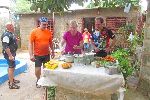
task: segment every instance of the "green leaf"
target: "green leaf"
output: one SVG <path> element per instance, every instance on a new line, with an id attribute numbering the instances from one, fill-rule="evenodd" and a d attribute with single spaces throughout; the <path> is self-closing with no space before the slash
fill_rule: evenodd
<path id="1" fill-rule="evenodd" d="M 38 9 L 37 5 L 35 4 L 34 4 L 29 8 L 33 11 L 34 10 L 35 11 L 39 10 Z"/>

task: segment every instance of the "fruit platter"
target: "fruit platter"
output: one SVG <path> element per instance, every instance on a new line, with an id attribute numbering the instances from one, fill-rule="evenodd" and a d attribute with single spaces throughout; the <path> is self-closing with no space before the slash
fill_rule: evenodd
<path id="1" fill-rule="evenodd" d="M 94 61 L 90 64 L 94 65 L 95 63 L 96 68 L 101 67 L 105 67 L 109 66 L 113 65 L 111 66 L 117 65 L 118 62 L 117 61 L 113 56 L 109 55 L 105 56 L 107 57 L 94 57 Z"/>
<path id="2" fill-rule="evenodd" d="M 70 60 L 64 60 L 64 61 L 57 59 L 58 60 L 54 59 L 53 59 L 44 64 L 45 66 L 45 68 L 52 70 L 54 70 L 58 68 L 59 67 L 63 68 L 64 69 L 68 69 L 72 67 L 75 67 L 80 65 L 81 66 L 88 66 L 92 67 L 90 66 L 97 68 L 101 67 L 105 67 L 106 70 L 108 74 L 118 73 L 118 61 L 113 56 L 109 55 L 108 55 L 105 57 L 94 57 L 93 55 L 89 56 L 85 55 L 81 54 L 83 55 L 76 55 L 71 57 L 71 56 L 68 57 L 74 58 L 73 61 L 69 62 L 68 61 Z"/>
<path id="3" fill-rule="evenodd" d="M 67 69 L 72 67 L 72 63 L 62 61 L 56 60 L 51 60 L 47 62 L 44 64 L 44 65 L 46 69 L 54 70 L 59 67 L 62 67 L 63 69 Z"/>

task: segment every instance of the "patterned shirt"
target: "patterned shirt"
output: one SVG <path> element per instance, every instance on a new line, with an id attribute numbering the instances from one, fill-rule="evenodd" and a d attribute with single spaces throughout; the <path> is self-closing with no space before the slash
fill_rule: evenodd
<path id="1" fill-rule="evenodd" d="M 109 47 L 110 43 L 109 44 L 110 40 L 109 42 L 110 38 L 112 39 L 115 38 L 115 35 L 112 33 L 113 32 L 105 27 L 100 31 L 95 30 L 92 35 L 92 37 L 91 37 L 94 42 L 95 46 L 99 48 L 99 50 L 103 50 L 108 47 Z"/>

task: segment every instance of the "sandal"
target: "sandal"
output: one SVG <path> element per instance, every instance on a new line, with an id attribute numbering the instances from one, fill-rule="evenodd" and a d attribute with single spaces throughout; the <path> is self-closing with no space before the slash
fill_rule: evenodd
<path id="1" fill-rule="evenodd" d="M 36 82 L 36 87 L 38 88 L 42 88 L 40 87 L 42 86 L 37 84 L 38 80 Z"/>
<path id="2" fill-rule="evenodd" d="M 21 87 L 13 83 L 11 85 L 9 82 L 9 89 L 19 89 Z"/>
<path id="3" fill-rule="evenodd" d="M 18 80 L 13 79 L 13 82 L 16 84 L 21 82 Z"/>
<path id="4" fill-rule="evenodd" d="M 13 83 L 17 84 L 21 82 L 18 80 L 13 79 Z M 10 82 L 10 80 L 8 83 L 9 86 Z"/>

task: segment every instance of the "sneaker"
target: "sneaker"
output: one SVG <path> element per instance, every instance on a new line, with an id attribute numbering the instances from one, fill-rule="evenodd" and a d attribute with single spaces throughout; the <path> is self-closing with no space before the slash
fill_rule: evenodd
<path id="1" fill-rule="evenodd" d="M 37 84 L 38 80 L 36 82 L 36 87 L 38 88 L 42 88 L 40 87 L 42 86 Z"/>

